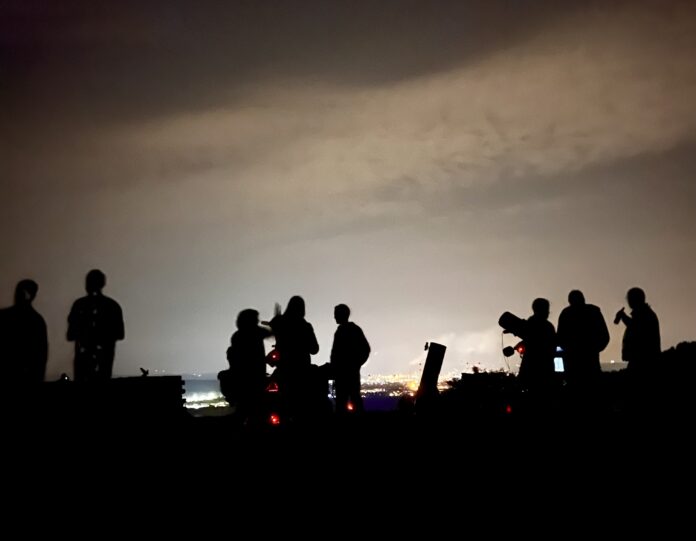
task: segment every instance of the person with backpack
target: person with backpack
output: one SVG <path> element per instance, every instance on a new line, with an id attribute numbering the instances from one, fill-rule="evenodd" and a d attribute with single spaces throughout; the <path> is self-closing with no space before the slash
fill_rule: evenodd
<path id="1" fill-rule="evenodd" d="M 361 383 L 360 369 L 366 362 L 371 351 L 370 346 L 361 328 L 349 320 L 350 314 L 350 308 L 344 304 L 338 304 L 334 310 L 334 317 L 338 326 L 335 332 L 330 358 L 333 373 L 336 399 L 336 413 L 342 414 L 352 411 L 359 413 L 364 411 L 363 401 L 360 393 Z"/>

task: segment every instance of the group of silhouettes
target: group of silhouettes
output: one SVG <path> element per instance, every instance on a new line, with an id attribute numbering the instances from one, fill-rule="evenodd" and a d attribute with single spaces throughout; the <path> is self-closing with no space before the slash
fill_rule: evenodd
<path id="1" fill-rule="evenodd" d="M 87 295 L 76 300 L 73 304 L 68 316 L 67 340 L 75 342 L 74 371 L 74 381 L 85 382 L 103 381 L 111 378 L 115 353 L 116 342 L 124 339 L 124 324 L 122 310 L 118 303 L 101 292 L 106 284 L 106 276 L 99 270 L 95 269 L 88 272 L 85 284 Z M 13 306 L 0 310 L 0 358 L 5 376 L 18 388 L 44 382 L 48 355 L 47 327 L 43 318 L 32 305 L 38 293 L 38 285 L 34 280 L 24 279 L 16 285 Z"/>
<path id="2" fill-rule="evenodd" d="M 237 415 L 243 419 L 253 419 L 263 415 L 264 395 L 268 385 L 266 363 L 274 367 L 273 382 L 281 387 L 285 406 L 292 416 L 306 414 L 326 397 L 326 382 L 332 378 L 334 382 L 336 413 L 344 413 L 348 411 L 362 412 L 364 408 L 360 392 L 361 382 L 360 370 L 370 355 L 370 346 L 361 328 L 350 320 L 350 309 L 345 303 L 335 306 L 334 317 L 337 324 L 328 365 L 323 366 L 328 370 L 322 371 L 311 363 L 311 356 L 318 353 L 319 345 L 312 325 L 305 318 L 305 302 L 301 296 L 292 296 L 284 312 L 276 303 L 274 317 L 269 321 L 260 322 L 258 310 L 251 309 L 242 310 L 237 317 L 237 331 L 231 336 L 231 344 L 227 351 L 229 369 L 226 374 L 230 381 L 230 392 L 222 391 L 235 403 Z M 276 342 L 273 349 L 267 356 L 263 340 L 272 336 Z"/>
<path id="3" fill-rule="evenodd" d="M 305 318 L 305 302 L 301 296 L 292 296 L 284 312 L 276 303 L 274 318 L 260 323 L 258 311 L 250 308 L 240 311 L 227 353 L 229 364 L 228 376 L 233 382 L 234 401 L 241 416 L 253 416 L 260 410 L 267 383 L 266 364 L 275 365 L 274 379 L 282 385 L 284 394 L 295 408 L 303 404 L 316 387 L 312 380 L 334 381 L 336 411 L 363 411 L 360 370 L 370 355 L 370 346 L 361 328 L 350 320 L 350 308 L 344 304 L 335 305 L 334 316 L 337 325 L 327 370 L 317 377 L 310 356 L 318 354 L 319 346 L 312 326 Z M 525 388 L 540 395 L 551 387 L 555 379 L 555 361 L 558 345 L 562 350 L 565 378 L 570 390 L 592 394 L 601 375 L 600 354 L 609 344 L 609 333 L 602 312 L 597 306 L 587 303 L 582 291 L 572 290 L 568 297 L 569 305 L 560 313 L 557 331 L 549 320 L 550 304 L 546 298 L 536 298 L 532 305 L 533 314 L 524 321 L 506 312 L 501 319 L 500 324 L 505 328 L 505 317 L 509 316 L 511 332 L 523 339 L 525 349 L 519 371 L 519 380 Z M 125 338 L 122 310 L 118 303 L 101 293 L 107 281 L 104 273 L 94 268 L 87 274 L 85 285 L 87 295 L 74 301 L 68 317 L 67 340 L 75 342 L 74 379 L 79 382 L 105 381 L 111 378 L 116 342 Z M 39 292 L 37 282 L 22 279 L 16 286 L 13 306 L 0 310 L 0 360 L 6 377 L 18 387 L 44 382 L 48 353 L 46 321 L 31 305 Z M 627 372 L 633 382 L 646 382 L 661 352 L 659 322 L 642 289 L 635 287 L 628 291 L 626 298 L 631 311 L 630 316 L 623 308 L 615 315 L 614 324 L 625 324 L 621 358 L 629 363 Z M 270 356 L 266 354 L 264 340 L 274 337 L 275 344 Z"/>
<path id="4" fill-rule="evenodd" d="M 572 290 L 568 296 L 569 305 L 563 309 L 559 317 L 557 330 L 549 320 L 550 304 L 546 298 L 536 298 L 532 304 L 533 315 L 517 324 L 512 321 L 513 333 L 523 339 L 524 351 L 519 372 L 520 381 L 530 392 L 543 395 L 554 385 L 555 359 L 560 354 L 563 360 L 564 378 L 571 392 L 587 397 L 595 393 L 601 375 L 600 354 L 609 344 L 610 338 L 607 326 L 601 311 L 597 306 L 587 303 L 581 290 Z M 630 316 L 623 307 L 617 312 L 614 320 L 615 324 L 623 323 L 625 327 L 622 344 L 622 359 L 627 362 L 627 374 L 634 387 L 639 387 L 647 382 L 661 354 L 661 343 L 658 317 L 646 301 L 645 291 L 635 286 L 627 292 L 626 300 L 631 310 Z M 500 325 L 507 326 L 503 316 Z"/>

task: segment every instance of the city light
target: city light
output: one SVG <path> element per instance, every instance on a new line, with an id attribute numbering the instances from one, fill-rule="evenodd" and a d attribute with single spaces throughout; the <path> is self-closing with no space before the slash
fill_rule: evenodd
<path id="1" fill-rule="evenodd" d="M 405 373 L 385 375 L 379 375 L 369 374 L 363 375 L 361 383 L 361 396 L 369 398 L 386 397 L 396 399 L 403 397 L 413 397 L 418 389 L 420 383 L 421 373 L 416 371 L 409 373 Z M 205 391 L 193 391 L 185 393 L 184 397 L 185 401 L 184 406 L 190 410 L 196 410 L 215 409 L 219 411 L 225 408 L 234 408 L 234 404 L 229 404 L 219 390 L 219 383 L 211 378 L 210 384 Z M 438 383 L 438 390 L 443 391 L 447 389 L 450 381 L 457 379 L 461 376 L 461 372 L 449 372 L 440 375 Z M 267 393 L 280 393 L 278 385 L 275 381 L 269 381 L 265 389 Z M 328 398 L 334 401 L 333 386 L 329 385 Z M 347 411 L 355 411 L 354 404 L 347 404 Z M 191 374 L 191 379 L 199 379 L 201 374 Z M 269 419 L 268 423 L 275 424 Z"/>
<path id="2" fill-rule="evenodd" d="M 224 408 L 229 406 L 228 402 L 227 402 L 219 391 L 209 391 L 207 392 L 198 392 L 185 394 L 184 398 L 185 400 L 185 408 L 194 410 L 205 408 Z"/>

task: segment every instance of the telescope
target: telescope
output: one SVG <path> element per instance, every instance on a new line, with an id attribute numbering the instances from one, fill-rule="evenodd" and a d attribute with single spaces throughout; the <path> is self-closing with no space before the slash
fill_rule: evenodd
<path id="1" fill-rule="evenodd" d="M 498 324 L 503 328 L 504 332 L 513 334 L 517 336 L 521 336 L 524 332 L 524 328 L 526 324 L 526 320 L 522 319 L 511 313 L 506 311 L 499 317 Z"/>

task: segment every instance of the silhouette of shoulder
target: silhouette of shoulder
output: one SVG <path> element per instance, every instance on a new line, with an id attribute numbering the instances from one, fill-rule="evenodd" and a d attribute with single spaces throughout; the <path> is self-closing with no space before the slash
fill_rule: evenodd
<path id="1" fill-rule="evenodd" d="M 350 321 L 338 326 L 336 330 L 336 335 L 340 335 L 350 338 L 357 339 L 361 338 L 365 339 L 365 335 L 360 326 L 351 321 Z"/>
<path id="2" fill-rule="evenodd" d="M 352 363 L 357 360 L 361 364 L 365 362 L 370 353 L 370 346 L 361 328 L 356 324 L 352 322 L 347 322 L 338 326 L 334 335 L 334 342 L 331 354 L 332 362 L 336 362 L 340 363 L 347 362 Z"/>
<path id="3" fill-rule="evenodd" d="M 313 355 L 319 352 L 319 346 L 312 324 L 305 320 L 306 329 L 307 333 L 307 341 L 309 353 Z"/>

